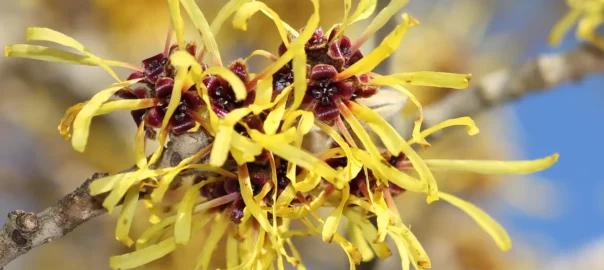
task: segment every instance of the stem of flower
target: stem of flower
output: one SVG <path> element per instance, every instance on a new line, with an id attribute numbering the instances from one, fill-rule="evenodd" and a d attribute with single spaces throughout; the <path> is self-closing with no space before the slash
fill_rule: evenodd
<path id="1" fill-rule="evenodd" d="M 164 53 L 163 53 L 165 57 L 168 57 L 170 52 L 169 50 L 170 50 L 173 33 L 173 31 L 171 27 L 168 31 L 166 38 L 165 44 Z"/>
<path id="2" fill-rule="evenodd" d="M 356 148 L 358 148 L 358 147 L 352 137 L 342 120 L 340 116 L 339 115 L 336 119 L 336 124 L 337 124 L 340 131 L 344 137 L 350 145 Z M 338 108 L 340 108 L 340 106 L 344 106 L 340 101 L 338 104 Z M 342 113 L 341 109 L 340 112 Z"/>
<path id="3" fill-rule="evenodd" d="M 198 213 L 203 212 L 209 209 L 217 207 L 228 203 L 233 201 L 237 199 L 240 195 L 239 193 L 234 192 L 221 197 L 219 197 L 209 201 L 207 201 L 198 205 L 194 208 L 194 213 Z"/>

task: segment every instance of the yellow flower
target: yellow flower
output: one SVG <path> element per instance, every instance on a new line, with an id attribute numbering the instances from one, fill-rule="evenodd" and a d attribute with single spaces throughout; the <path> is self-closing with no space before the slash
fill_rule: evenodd
<path id="1" fill-rule="evenodd" d="M 581 40 L 585 40 L 590 42 L 602 49 L 604 49 L 604 41 L 600 35 L 599 37 L 596 33 L 597 28 L 604 22 L 604 1 L 600 0 L 566 0 L 571 10 L 555 25 L 550 34 L 549 41 L 551 45 L 558 45 L 561 41 L 563 37 L 570 29 L 574 24 L 578 22 L 578 26 L 576 34 L 577 38 Z"/>
<path id="2" fill-rule="evenodd" d="M 73 39 L 49 29 L 35 28 L 28 29 L 28 39 L 50 41 L 78 50 L 79 54 L 33 45 L 15 45 L 7 47 L 5 55 L 59 62 L 101 66 L 118 81 L 84 102 L 69 109 L 58 129 L 67 138 L 73 125 L 72 145 L 76 150 L 84 152 L 92 117 L 118 110 L 130 110 L 138 128 L 135 138 L 136 170 L 98 179 L 90 185 L 92 195 L 109 193 L 102 205 L 110 211 L 123 201 L 116 231 L 116 238 L 129 247 L 135 245 L 136 251 L 110 258 L 110 266 L 115 269 L 132 269 L 161 258 L 189 242 L 192 237 L 208 225 L 212 233 L 207 236 L 194 268 L 209 269 L 213 254 L 221 239 L 226 238 L 227 269 L 263 269 L 272 267 L 276 260 L 279 269 L 284 269 L 284 260 L 303 270 L 303 263 L 291 241 L 291 237 L 320 235 L 324 242 L 336 242 L 347 255 L 352 269 L 362 261 L 373 257 L 386 258 L 392 254 L 385 242 L 387 236 L 393 239 L 401 255 L 403 267 L 430 268 L 431 262 L 423 247 L 401 219 L 392 198 L 403 191 L 426 193 L 428 203 L 442 199 L 463 210 L 491 235 L 501 250 L 508 250 L 512 244 L 505 230 L 477 207 L 452 195 L 439 191 L 432 170 L 465 171 L 486 174 L 526 174 L 547 168 L 557 161 L 557 154 L 534 161 L 423 160 L 414 149 L 412 144 L 430 145 L 425 138 L 432 133 L 448 126 L 465 126 L 471 136 L 479 131 L 469 117 L 448 120 L 422 132 L 421 104 L 403 85 L 407 84 L 454 88 L 466 88 L 470 75 L 426 71 L 394 74 L 376 74 L 372 70 L 393 53 L 409 28 L 419 22 L 403 13 L 401 23 L 372 51 L 364 55 L 358 49 L 392 18 L 407 2 L 394 0 L 378 13 L 366 29 L 354 42 L 345 35 L 348 27 L 357 21 L 369 18 L 375 9 L 376 0 L 360 1 L 353 13 L 350 0 L 345 1 L 344 19 L 325 34 L 319 26 L 319 0 L 310 0 L 314 10 L 303 30 L 296 31 L 265 4 L 259 1 L 231 0 L 220 10 L 210 25 L 194 0 L 167 0 L 177 45 L 172 45 L 169 34 L 164 52 L 143 60 L 143 67 L 101 59 Z M 265 51 L 255 51 L 243 60 L 237 60 L 225 67 L 215 37 L 225 21 L 232 16 L 234 28 L 245 30 L 251 17 L 259 12 L 273 20 L 282 40 L 277 56 Z M 377 94 L 382 86 L 389 86 L 408 96 L 420 109 L 411 140 L 404 140 L 381 115 L 355 101 Z M 212 143 L 170 168 L 152 168 L 161 156 L 167 137 L 200 128 L 215 138 Z M 141 191 L 145 202 L 152 210 L 166 205 L 175 207 L 165 216 L 155 216 L 151 226 L 135 241 L 128 236 Z M 315 125 L 335 142 L 320 153 L 312 153 L 301 147 L 304 137 Z M 181 10 L 186 12 L 201 35 L 201 47 L 184 41 L 184 21 Z M 254 55 L 265 56 L 271 63 L 257 73 L 248 71 L 246 61 Z M 125 82 L 117 77 L 110 66 L 126 67 L 135 70 Z M 144 148 L 147 139 L 158 139 L 159 147 L 150 158 L 145 157 Z M 363 123 L 376 133 L 386 149 L 379 149 L 371 139 Z M 343 217 L 349 224 L 350 241 L 337 231 Z M 336 208 L 326 219 L 320 217 L 316 211 L 324 206 Z M 173 191 L 181 199 L 176 205 L 164 199 L 165 193 Z M 307 230 L 291 230 L 291 222 L 301 222 Z M 192 178 L 181 177 L 178 185 L 173 183 L 183 171 L 196 176 Z M 368 216 L 377 216 L 377 228 L 368 221 Z M 197 163 L 200 159 L 209 155 L 209 164 Z"/>

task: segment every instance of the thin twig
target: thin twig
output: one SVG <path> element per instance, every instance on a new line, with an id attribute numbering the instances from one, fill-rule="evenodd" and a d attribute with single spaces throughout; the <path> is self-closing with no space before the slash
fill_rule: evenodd
<path id="1" fill-rule="evenodd" d="M 590 45 L 582 45 L 568 52 L 559 54 L 545 54 L 510 69 L 505 69 L 488 74 L 480 79 L 475 87 L 454 93 L 424 109 L 424 126 L 429 127 L 448 119 L 465 116 L 471 116 L 487 110 L 500 104 L 515 100 L 529 94 L 547 91 L 565 83 L 578 80 L 590 74 L 604 71 L 604 51 Z"/>

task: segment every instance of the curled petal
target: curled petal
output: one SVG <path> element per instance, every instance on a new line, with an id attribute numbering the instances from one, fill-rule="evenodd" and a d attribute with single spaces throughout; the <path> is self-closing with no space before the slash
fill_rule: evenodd
<path id="1" fill-rule="evenodd" d="M 253 193 L 250 179 L 247 167 L 248 166 L 244 165 L 239 167 L 239 183 L 242 197 L 245 203 L 247 209 L 254 217 L 263 229 L 270 234 L 272 234 L 274 229 L 265 214 L 262 210 L 260 206 L 253 197 Z"/>
<path id="2" fill-rule="evenodd" d="M 129 237 L 129 233 L 134 216 L 139 197 L 139 191 L 140 187 L 137 185 L 135 185 L 130 187 L 130 188 L 126 194 L 118 220 L 115 233 L 117 239 L 124 244 L 129 247 L 135 242 Z"/>
<path id="3" fill-rule="evenodd" d="M 348 198 L 350 193 L 350 185 L 345 185 L 341 192 L 342 192 L 342 198 L 339 204 L 336 208 L 325 221 L 325 223 L 322 232 L 322 238 L 324 242 L 329 243 L 331 242 L 336 232 L 341 219 L 343 210 L 347 203 Z"/>
<path id="4" fill-rule="evenodd" d="M 130 172 L 113 175 L 100 178 L 97 179 L 90 184 L 90 192 L 92 196 L 112 191 L 116 183 L 120 182 L 121 180 L 130 178 L 136 175 L 138 172 Z M 170 168 L 164 168 L 166 169 L 148 170 L 144 171 L 140 176 L 140 179 L 144 179 L 158 176 L 164 174 L 170 170 Z"/>
<path id="5" fill-rule="evenodd" d="M 444 121 L 434 126 L 424 130 L 420 134 L 421 138 L 425 138 L 424 139 L 435 132 L 436 132 L 447 127 L 454 126 L 466 126 L 466 128 L 468 135 L 473 136 L 479 133 L 479 130 L 472 118 L 468 117 L 459 117 L 461 118 L 449 119 Z M 406 143 L 410 145 L 418 141 L 414 138 Z"/>
<path id="6" fill-rule="evenodd" d="M 511 247 L 511 240 L 509 236 L 505 230 L 494 220 L 490 216 L 480 209 L 474 205 L 456 197 L 450 194 L 444 193 L 441 192 L 440 196 L 444 200 L 459 208 L 465 212 L 471 217 L 491 236 L 498 246 L 502 251 L 508 251 Z"/>
<path id="7" fill-rule="evenodd" d="M 240 256 L 239 255 L 237 247 L 238 243 L 237 239 L 235 238 L 237 233 L 234 230 L 227 236 L 226 241 L 226 268 L 228 269 L 232 269 L 236 267 L 239 263 Z"/>
<path id="8" fill-rule="evenodd" d="M 469 82 L 471 78 L 471 74 L 459 74 L 455 73 L 437 72 L 424 71 L 420 72 L 414 72 L 393 74 L 385 77 L 391 77 L 397 79 L 402 84 L 407 84 L 419 86 L 428 86 L 446 88 L 459 89 L 463 89 L 468 87 Z"/>
<path id="9" fill-rule="evenodd" d="M 397 155 L 402 152 L 409 158 L 420 177 L 427 184 L 428 190 L 428 203 L 438 200 L 438 191 L 436 182 L 433 176 L 425 162 L 421 158 L 400 136 L 392 126 L 391 126 L 378 114 L 360 105 L 350 102 L 351 109 L 355 116 L 367 123 L 374 132 L 376 132 L 386 147 L 392 155 Z"/>
<path id="10" fill-rule="evenodd" d="M 225 20 L 234 13 L 245 3 L 249 1 L 250 0 L 231 0 L 225 4 L 218 13 L 215 18 L 212 22 L 211 24 L 212 34 L 217 35 L 221 28 Z"/>
<path id="11" fill-rule="evenodd" d="M 126 254 L 118 256 L 114 256 L 110 258 L 109 264 L 112 269 L 132 269 L 146 264 L 163 257 L 170 253 L 176 249 L 176 244 L 173 237 L 170 237 L 157 244 L 149 246 L 139 250 Z"/>
<path id="12" fill-rule="evenodd" d="M 117 61 L 109 60 L 104 60 L 97 57 L 93 57 L 86 55 L 82 55 L 76 54 L 53 48 L 43 46 L 24 44 L 16 44 L 5 47 L 5 57 L 18 57 L 52 62 L 83 65 L 94 66 L 99 66 L 103 65 L 112 66 L 116 66 L 134 69 L 137 69 L 129 64 Z"/>
<path id="13" fill-rule="evenodd" d="M 42 41 L 47 41 L 52 42 L 68 47 L 72 48 L 78 51 L 83 53 L 87 56 L 91 58 L 99 59 L 99 65 L 113 77 L 116 81 L 121 82 L 119 78 L 111 68 L 105 62 L 95 55 L 93 54 L 80 43 L 74 39 L 62 33 L 46 28 L 31 27 L 27 29 L 26 39 L 29 41 L 33 40 Z"/>
<path id="14" fill-rule="evenodd" d="M 565 15 L 554 27 L 551 31 L 549 38 L 549 44 L 553 46 L 558 46 L 564 36 L 577 21 L 580 17 L 582 13 L 580 9 L 574 8 Z"/>
<path id="15" fill-rule="evenodd" d="M 196 260 L 194 270 L 201 269 L 208 270 L 209 266 L 212 256 L 225 232 L 229 224 L 229 219 L 223 214 L 215 222 L 210 229 L 212 233 L 208 235 L 204 242 L 204 248 Z"/>
<path id="16" fill-rule="evenodd" d="M 76 117 L 73 123 L 73 132 L 72 145 L 74 149 L 82 153 L 85 149 L 89 133 L 89 130 L 92 118 L 96 113 L 104 102 L 114 95 L 118 90 L 140 81 L 140 78 L 135 80 L 132 80 L 114 84 L 109 87 L 102 90 L 94 96 L 83 107 Z"/>
<path id="17" fill-rule="evenodd" d="M 142 249 L 150 245 L 157 244 L 152 240 L 159 240 L 158 238 L 162 236 L 170 227 L 176 221 L 176 216 L 171 216 L 162 220 L 158 223 L 154 224 L 145 230 L 137 240 L 136 243 L 136 250 Z"/>
<path id="18" fill-rule="evenodd" d="M 133 269 L 149 263 L 165 256 L 176 249 L 176 243 L 173 236 L 161 241 L 160 243 L 148 246 L 130 253 L 111 257 L 109 264 L 112 269 Z M 194 233 L 200 231 L 206 224 L 209 219 L 207 218 L 201 218 L 195 222 L 193 229 Z"/>
<path id="19" fill-rule="evenodd" d="M 372 85 L 383 86 L 390 86 L 397 90 L 408 97 L 417 107 L 419 112 L 418 118 L 416 119 L 412 133 L 413 138 L 417 144 L 418 143 L 423 146 L 431 146 L 421 135 L 420 129 L 423 121 L 424 117 L 423 107 L 417 98 L 409 90 L 398 84 L 398 81 L 391 77 L 383 76 L 375 79 L 370 82 Z"/>
<path id="20" fill-rule="evenodd" d="M 204 186 L 208 184 L 217 182 L 221 180 L 216 178 L 210 178 L 192 186 L 185 194 L 179 206 L 174 226 L 174 238 L 176 243 L 186 245 L 189 241 L 191 234 L 191 229 L 193 209 L 195 200 L 199 194 L 200 189 Z"/>
<path id="21" fill-rule="evenodd" d="M 360 0 L 353 14 L 349 17 L 346 16 L 349 11 L 351 4 L 351 0 L 345 0 L 345 10 L 346 14 L 341 27 L 333 38 L 334 40 L 340 37 L 348 26 L 354 23 L 365 19 L 372 15 L 375 10 L 377 4 L 377 0 Z"/>
<path id="22" fill-rule="evenodd" d="M 341 148 L 344 152 L 347 159 L 347 166 L 343 169 L 342 173 L 345 174 L 341 179 L 353 179 L 359 172 L 363 165 L 360 161 L 355 158 L 352 153 L 348 144 L 334 129 L 320 121 L 315 121 L 315 125 L 319 127 L 322 131 L 329 135 Z M 336 188 L 342 188 L 338 184 Z"/>
<path id="23" fill-rule="evenodd" d="M 67 110 L 65 114 L 61 120 L 59 125 L 58 128 L 59 132 L 66 140 L 70 138 L 71 138 L 70 128 L 75 118 L 84 106 L 85 106 L 86 102 L 82 102 L 72 106 Z"/>
<path id="24" fill-rule="evenodd" d="M 227 159 L 229 150 L 231 146 L 232 135 L 234 132 L 234 125 L 238 122 L 244 117 L 250 113 L 250 110 L 247 108 L 240 108 L 234 110 L 227 115 L 224 119 L 219 122 L 218 128 L 213 150 L 210 155 L 210 164 L 217 167 L 221 167 Z"/>
<path id="25" fill-rule="evenodd" d="M 588 40 L 601 49 L 604 49 L 604 39 L 596 34 L 596 30 L 604 21 L 604 16 L 598 14 L 594 15 L 590 15 L 585 17 L 579 21 L 578 27 L 576 35 L 579 39 L 584 40 Z"/>
<path id="26" fill-rule="evenodd" d="M 364 74 L 373 70 L 385 59 L 391 55 L 399 46 L 408 28 L 417 23 L 414 19 L 410 18 L 407 14 L 403 14 L 403 22 L 399 25 L 383 40 L 381 44 L 370 53 L 354 64 L 339 74 L 336 79 L 340 80 L 348 78 L 352 76 L 356 76 Z M 395 0 L 391 2 L 400 2 Z"/>
<path id="27" fill-rule="evenodd" d="M 311 0 L 314 8 L 313 13 L 309 19 L 304 29 L 296 39 L 290 45 L 287 51 L 276 61 L 266 68 L 248 84 L 248 88 L 252 88 L 259 80 L 264 79 L 276 73 L 284 66 L 292 60 L 298 54 L 298 59 L 297 64 L 294 64 L 294 80 L 298 79 L 299 83 L 294 82 L 294 85 L 298 85 L 296 91 L 301 92 L 300 96 L 294 99 L 295 100 L 291 110 L 295 110 L 302 100 L 306 87 L 306 82 L 305 78 L 306 70 L 306 62 L 301 61 L 303 56 L 305 57 L 305 53 L 303 51 L 304 46 L 314 33 L 314 31 L 319 25 L 319 4 L 318 0 Z M 302 65 L 304 65 L 304 69 L 302 71 Z"/>
<path id="28" fill-rule="evenodd" d="M 144 122 L 139 123 L 139 127 L 135 136 L 135 146 L 134 144 L 135 154 L 136 164 L 139 169 L 145 167 L 147 163 L 147 159 L 145 153 L 145 126 Z"/>
<path id="29" fill-rule="evenodd" d="M 344 214 L 349 221 L 353 223 L 353 227 L 358 227 L 363 241 L 368 242 L 371 248 L 380 259 L 384 259 L 388 258 L 392 254 L 388 246 L 385 242 L 380 242 L 374 241 L 378 233 L 375 227 L 367 218 L 363 216 L 358 212 L 350 209 L 345 209 Z M 363 257 L 364 261 L 367 258 Z"/>
<path id="30" fill-rule="evenodd" d="M 180 12 L 180 5 L 178 0 L 168 0 L 168 4 L 173 27 L 175 32 L 176 32 L 176 37 L 179 49 L 183 51 L 185 47 L 184 40 L 184 22 Z"/>
<path id="31" fill-rule="evenodd" d="M 380 29 L 396 14 L 397 14 L 402 7 L 407 4 L 408 0 L 391 0 L 387 6 L 379 12 L 377 16 L 373 20 L 369 26 L 364 30 L 360 37 L 355 43 L 352 50 L 353 52 L 358 50 L 362 44 L 372 36 Z M 369 10 L 362 13 L 361 16 L 370 16 Z M 405 15 L 403 15 L 403 20 L 406 20 Z M 375 9 L 375 7 L 368 6 L 371 8 Z M 371 14 L 373 11 L 371 9 Z"/>
<path id="32" fill-rule="evenodd" d="M 350 222 L 348 226 L 348 233 L 350 236 L 351 241 L 354 246 L 357 247 L 362 256 L 362 261 L 367 262 L 372 261 L 375 257 L 375 255 L 368 243 L 363 237 L 363 233 L 362 229 L 358 226 Z"/>
<path id="33" fill-rule="evenodd" d="M 398 226 L 389 226 L 389 235 L 397 242 L 402 242 L 408 251 L 409 257 L 413 263 L 415 269 L 431 268 L 431 262 L 425 250 L 416 237 L 399 219 Z"/>
<path id="34" fill-rule="evenodd" d="M 256 88 L 256 95 L 254 101 L 254 102 L 250 107 L 254 113 L 254 114 L 258 114 L 263 110 L 254 109 L 254 107 L 262 107 L 267 104 L 271 102 L 272 95 L 273 91 L 272 82 L 272 77 L 269 77 L 263 80 L 260 80 Z"/>
<path id="35" fill-rule="evenodd" d="M 282 121 L 283 116 L 284 116 L 287 99 L 282 99 L 276 106 L 273 110 L 270 111 L 264 123 L 263 127 L 266 134 L 272 135 L 276 133 L 278 128 Z"/>
<path id="36" fill-rule="evenodd" d="M 237 101 L 245 100 L 248 94 L 244 84 L 238 76 L 234 73 L 228 69 L 220 67 L 211 67 L 202 73 L 200 77 L 204 77 L 207 75 L 216 75 L 227 81 L 233 89 Z"/>
<path id="37" fill-rule="evenodd" d="M 426 188 L 425 183 L 418 180 L 402 172 L 391 166 L 385 164 L 373 158 L 367 153 L 361 150 L 357 149 L 352 149 L 353 155 L 359 160 L 363 161 L 365 166 L 370 169 L 375 173 L 373 174 L 378 174 L 382 178 L 398 186 L 410 191 L 419 192 L 424 192 Z"/>
<path id="38" fill-rule="evenodd" d="M 95 116 L 97 116 L 120 110 L 132 111 L 149 108 L 155 106 L 159 103 L 160 99 L 147 98 L 149 99 L 142 99 L 120 100 L 112 101 L 105 103 L 96 111 Z"/>
<path id="39" fill-rule="evenodd" d="M 293 84 L 294 90 L 294 101 L 291 107 L 290 106 L 290 111 L 296 110 L 302 102 L 306 93 L 307 87 L 307 69 L 306 62 L 307 58 L 306 54 L 302 45 L 293 45 L 290 49 L 295 54 L 293 58 L 292 66 L 294 78 Z"/>
<path id="40" fill-rule="evenodd" d="M 283 42 L 287 46 L 289 46 L 289 41 L 286 30 L 285 26 L 286 24 L 281 20 L 279 16 L 275 11 L 271 9 L 265 4 L 261 2 L 257 1 L 252 1 L 244 4 L 237 12 L 234 17 L 233 22 L 233 26 L 244 31 L 248 30 L 247 29 L 247 22 L 251 16 L 253 16 L 256 12 L 261 11 L 268 17 L 273 20 L 278 30 Z M 290 26 L 289 29 L 293 29 Z"/>
<path id="41" fill-rule="evenodd" d="M 541 159 L 525 161 L 499 161 L 477 160 L 424 160 L 426 164 L 430 169 L 435 170 L 464 171 L 485 174 L 529 174 L 547 169 L 557 162 L 559 155 L 556 153 Z"/>
<path id="42" fill-rule="evenodd" d="M 203 44 L 210 54 L 215 63 L 218 67 L 222 67 L 222 62 L 219 51 L 213 32 L 204 15 L 194 0 L 180 0 L 185 10 L 200 33 Z"/>
<path id="43" fill-rule="evenodd" d="M 328 181 L 333 182 L 337 174 L 337 172 L 326 163 L 308 152 L 284 142 L 276 137 L 276 135 L 271 136 L 262 134 L 255 130 L 251 130 L 250 135 L 252 139 L 264 148 L 270 151 L 274 154 L 294 163 L 299 166 L 316 173 L 320 175 Z"/>

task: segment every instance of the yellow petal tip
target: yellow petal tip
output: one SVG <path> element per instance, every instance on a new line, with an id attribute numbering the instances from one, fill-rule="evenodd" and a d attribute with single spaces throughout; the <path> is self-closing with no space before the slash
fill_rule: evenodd
<path id="1" fill-rule="evenodd" d="M 426 200 L 427 204 L 431 204 L 436 201 L 439 201 L 440 199 L 441 198 L 437 195 L 431 195 L 433 196 L 428 196 Z"/>
<path id="2" fill-rule="evenodd" d="M 6 46 L 5 49 L 4 56 L 6 57 L 10 57 L 10 56 L 12 52 L 12 47 L 10 46 Z"/>

